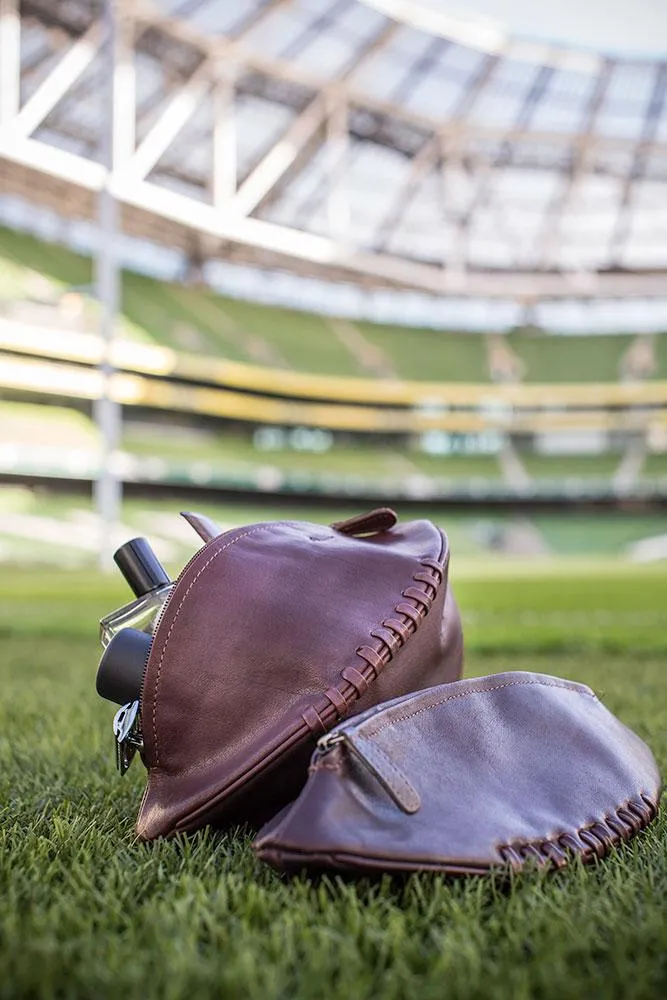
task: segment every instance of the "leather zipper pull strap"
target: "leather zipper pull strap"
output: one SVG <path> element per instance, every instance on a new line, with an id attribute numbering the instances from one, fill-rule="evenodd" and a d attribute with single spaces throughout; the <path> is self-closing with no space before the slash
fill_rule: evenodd
<path id="1" fill-rule="evenodd" d="M 374 534 L 389 530 L 395 526 L 398 520 L 397 514 L 391 508 L 383 507 L 331 524 L 333 529 L 345 535 L 352 536 L 360 536 Z"/>
<path id="2" fill-rule="evenodd" d="M 339 729 L 322 737 L 317 744 L 318 751 L 322 754 L 326 754 L 337 745 L 344 744 L 379 782 L 397 805 L 408 814 L 415 814 L 421 807 L 420 795 L 411 783 L 385 751 L 355 730 L 348 731 Z"/>

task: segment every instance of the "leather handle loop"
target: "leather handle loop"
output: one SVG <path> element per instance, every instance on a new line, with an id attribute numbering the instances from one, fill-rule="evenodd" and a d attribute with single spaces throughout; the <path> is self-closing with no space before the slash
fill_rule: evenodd
<path id="1" fill-rule="evenodd" d="M 374 534 L 389 530 L 395 526 L 398 520 L 397 514 L 391 508 L 378 508 L 368 512 L 354 516 L 345 520 L 332 523 L 331 528 L 347 536 L 360 536 Z"/>

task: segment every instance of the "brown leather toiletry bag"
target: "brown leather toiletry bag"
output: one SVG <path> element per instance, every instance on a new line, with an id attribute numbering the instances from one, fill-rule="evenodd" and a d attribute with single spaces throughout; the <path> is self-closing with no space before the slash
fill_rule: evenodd
<path id="1" fill-rule="evenodd" d="M 260 830 L 254 846 L 259 857 L 278 869 L 337 869 L 358 871 L 440 871 L 452 874 L 482 874 L 502 866 L 520 870 L 527 861 L 561 867 L 575 854 L 587 861 L 602 855 L 649 824 L 657 814 L 661 779 L 650 749 L 603 706 L 589 687 L 541 674 L 516 672 L 460 681 L 395 699 L 340 725 L 321 739 L 312 761 L 310 777 L 298 800 Z"/>
<path id="2" fill-rule="evenodd" d="M 316 740 L 342 718 L 401 694 L 459 678 L 462 664 L 462 634 L 458 611 L 447 582 L 449 555 L 447 539 L 437 527 L 425 519 L 398 525 L 395 513 L 385 508 L 328 527 L 304 522 L 269 522 L 243 527 L 218 535 L 210 522 L 195 515 L 186 515 L 207 541 L 181 573 L 163 611 L 154 636 L 143 681 L 140 709 L 144 761 L 149 779 L 136 824 L 139 837 L 146 840 L 178 831 L 191 831 L 206 824 L 264 820 L 297 795 L 306 778 L 308 762 Z"/>

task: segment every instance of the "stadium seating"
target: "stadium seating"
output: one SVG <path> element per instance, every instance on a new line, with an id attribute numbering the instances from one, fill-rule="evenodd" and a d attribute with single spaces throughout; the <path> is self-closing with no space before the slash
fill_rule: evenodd
<path id="1" fill-rule="evenodd" d="M 168 481 L 171 472 L 190 470 L 194 483 L 206 468 L 218 479 L 233 475 L 253 475 L 259 470 L 274 469 L 282 474 L 311 477 L 314 485 L 322 478 L 324 489 L 335 479 L 356 481 L 360 493 L 364 484 L 376 480 L 397 484 L 411 478 L 417 481 L 426 477 L 456 481 L 476 477 L 499 481 L 502 475 L 494 456 L 430 456 L 400 448 L 379 448 L 357 443 L 337 444 L 322 452 L 298 450 L 286 443 L 277 449 L 259 450 L 248 436 L 223 430 L 219 433 L 169 424 L 126 422 L 121 445 L 123 453 L 143 460 L 158 459 L 164 463 L 163 477 Z M 94 459 L 99 443 L 97 428 L 90 417 L 74 409 L 33 403 L 0 402 L 0 465 L 4 449 L 11 449 L 14 456 L 35 449 L 48 454 L 50 461 L 60 457 L 64 472 L 76 452 L 87 454 Z"/>
<path id="2" fill-rule="evenodd" d="M 647 477 L 667 477 L 667 454 L 651 454 L 646 457 L 642 471 L 643 475 Z"/>
<path id="3" fill-rule="evenodd" d="M 262 450 L 254 445 L 250 435 L 224 429 L 219 432 L 171 423 L 144 423 L 131 420 L 125 423 L 121 447 L 124 454 L 141 460 L 161 460 L 165 480 L 189 478 L 194 482 L 209 470 L 217 482 L 274 470 L 284 476 L 304 477 L 309 488 L 321 484 L 325 493 L 336 478 L 359 492 L 372 480 L 396 485 L 411 480 L 419 493 L 419 484 L 426 478 L 444 485 L 476 480 L 500 484 L 503 476 L 501 464 L 495 455 L 431 455 L 403 447 L 376 447 L 361 443 L 335 443 L 330 449 L 319 452 L 295 449 L 287 440 L 278 449 Z M 90 416 L 75 409 L 50 405 L 0 401 L 0 464 L 10 455 L 24 455 L 37 448 L 58 466 L 58 455 L 64 472 L 77 466 L 76 455 L 90 457 L 90 464 L 81 468 L 92 468 L 99 443 L 97 428 Z M 536 484 L 559 481 L 611 481 L 621 462 L 620 453 L 586 456 L 550 456 L 522 452 L 519 458 L 528 475 Z M 644 462 L 641 475 L 648 480 L 667 477 L 667 455 L 648 454 Z"/>
<path id="4" fill-rule="evenodd" d="M 451 382 L 482 382 L 490 380 L 486 343 L 482 336 L 362 322 L 353 323 L 354 335 L 362 344 L 361 352 L 337 334 L 335 322 L 306 312 L 266 306 L 216 295 L 208 289 L 160 282 L 136 273 L 124 272 L 122 282 L 123 334 L 134 339 L 166 345 L 178 351 L 210 355 L 274 367 L 345 376 L 369 376 L 369 367 L 364 365 L 363 343 L 370 344 L 386 373 L 403 379 Z M 71 287 L 90 299 L 93 270 L 91 260 L 66 248 L 0 227 L 0 309 L 8 310 L 14 302 L 32 302 L 35 308 L 49 303 L 43 289 L 50 284 L 52 308 L 57 309 L 59 299 Z M 617 381 L 621 360 L 633 339 L 629 336 L 551 336 L 541 333 L 516 332 L 508 335 L 506 341 L 522 362 L 524 382 L 562 382 Z M 667 335 L 656 336 L 654 377 L 667 377 Z M 88 326 L 94 321 L 88 313 Z"/>
<path id="5" fill-rule="evenodd" d="M 375 344 L 390 360 L 397 374 L 406 379 L 451 382 L 484 382 L 490 380 L 486 361 L 486 351 L 483 337 L 469 334 L 446 333 L 427 329 L 418 329 L 367 323 L 356 324 L 365 336 Z"/>
<path id="6" fill-rule="evenodd" d="M 618 467 L 621 458 L 617 452 L 599 455 L 557 455 L 523 454 L 522 460 L 528 474 L 537 479 L 561 479 L 580 478 L 587 479 L 596 478 L 607 479 L 611 477 Z"/>
<path id="7" fill-rule="evenodd" d="M 613 382 L 618 380 L 621 360 L 633 338 L 625 335 L 567 336 L 551 336 L 541 333 L 516 333 L 508 335 L 508 341 L 524 364 L 523 382 Z M 667 369 L 663 368 L 660 374 L 663 378 Z"/>
<path id="8" fill-rule="evenodd" d="M 130 340 L 169 347 L 183 358 L 194 355 L 260 366 L 247 371 L 287 371 L 369 379 L 385 378 L 438 383 L 490 383 L 494 359 L 500 363 L 494 374 L 527 383 L 617 382 L 626 376 L 628 352 L 643 339 L 632 336 L 551 336 L 540 332 L 515 331 L 503 338 L 342 320 L 222 297 L 206 288 L 160 281 L 132 272 L 122 273 L 122 335 Z M 148 427 L 137 420 L 126 421 L 122 446 L 126 455 L 163 461 L 167 480 L 174 469 L 187 479 L 193 468 L 213 470 L 216 476 L 256 476 L 257 470 L 270 468 L 284 477 L 304 477 L 315 488 L 331 489 L 332 477 L 348 477 L 351 491 L 372 480 L 403 484 L 410 481 L 416 496 L 425 479 L 436 481 L 442 486 L 475 480 L 499 484 L 512 475 L 496 455 L 431 455 L 405 443 L 379 448 L 358 440 L 336 440 L 333 447 L 322 452 L 302 451 L 286 445 L 265 453 L 253 447 L 250 432 L 202 430 L 201 424 L 182 416 L 173 425 L 167 421 Z M 66 248 L 0 227 L 0 315 L 57 330 L 95 330 L 92 261 Z M 67 450 L 71 466 L 76 452 L 94 453 L 98 437 L 92 421 L 79 412 L 41 404 L 0 403 L 0 445 L 15 449 L 34 442 L 47 447 L 54 442 Z M 592 456 L 550 456 L 521 452 L 513 458 L 533 485 L 561 480 L 611 482 L 621 463 L 621 453 Z M 646 377 L 667 378 L 667 334 L 644 339 L 639 354 L 651 361 Z M 667 457 L 649 455 L 641 466 L 642 478 L 657 478 L 667 474 Z"/>

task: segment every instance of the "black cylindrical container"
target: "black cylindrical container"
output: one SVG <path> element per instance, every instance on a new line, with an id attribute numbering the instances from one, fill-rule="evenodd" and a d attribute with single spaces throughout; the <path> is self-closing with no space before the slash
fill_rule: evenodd
<path id="1" fill-rule="evenodd" d="M 153 551 L 147 539 L 142 537 L 137 537 L 125 543 L 114 553 L 114 560 L 137 598 L 140 597 L 159 587 L 170 583 L 169 577 Z"/>
<path id="2" fill-rule="evenodd" d="M 98 668 L 96 684 L 97 691 L 100 696 L 117 704 L 122 705 L 139 699 L 144 672 L 151 646 L 152 638 L 149 634 L 133 628 L 124 628 L 112 637 L 103 654 Z"/>

